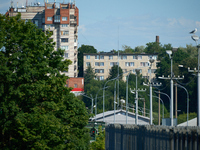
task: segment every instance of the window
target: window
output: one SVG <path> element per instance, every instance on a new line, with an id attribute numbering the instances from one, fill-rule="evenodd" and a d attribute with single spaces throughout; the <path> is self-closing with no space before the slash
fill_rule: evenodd
<path id="1" fill-rule="evenodd" d="M 68 24 L 62 24 L 61 27 L 68 27 Z"/>
<path id="2" fill-rule="evenodd" d="M 97 55 L 96 54 L 95 59 L 99 59 L 99 55 Z"/>
<path id="3" fill-rule="evenodd" d="M 113 56 L 109 56 L 109 60 L 112 60 L 113 58 Z"/>
<path id="4" fill-rule="evenodd" d="M 68 42 L 68 38 L 61 38 L 61 42 Z"/>
<path id="5" fill-rule="evenodd" d="M 125 66 L 134 66 L 134 62 L 125 62 Z"/>
<path id="6" fill-rule="evenodd" d="M 86 59 L 90 59 L 90 55 L 86 55 Z"/>
<path id="7" fill-rule="evenodd" d="M 104 69 L 95 69 L 95 73 L 104 73 Z"/>
<path id="8" fill-rule="evenodd" d="M 127 59 L 127 56 L 126 55 L 122 55 L 121 54 L 120 59 L 125 60 Z"/>
<path id="9" fill-rule="evenodd" d="M 104 69 L 100 69 L 99 72 L 100 73 L 104 73 Z"/>
<path id="10" fill-rule="evenodd" d="M 47 24 L 46 27 L 49 28 L 54 27 L 54 25 L 52 24 Z"/>
<path id="11" fill-rule="evenodd" d="M 74 84 L 74 88 L 77 88 L 77 84 Z"/>
<path id="12" fill-rule="evenodd" d="M 141 60 L 142 58 L 142 56 L 140 55 L 138 55 L 138 60 Z"/>
<path id="13" fill-rule="evenodd" d="M 64 53 L 64 57 L 67 58 L 68 58 L 68 53 Z"/>
<path id="14" fill-rule="evenodd" d="M 67 21 L 67 17 L 62 17 L 62 21 Z"/>
<path id="15" fill-rule="evenodd" d="M 53 9 L 53 6 L 48 6 L 47 9 Z"/>
<path id="16" fill-rule="evenodd" d="M 99 62 L 95 62 L 95 66 L 100 66 L 100 63 Z"/>
<path id="17" fill-rule="evenodd" d="M 104 66 L 104 62 L 100 62 L 100 66 Z"/>
<path id="18" fill-rule="evenodd" d="M 86 62 L 86 65 L 87 67 L 90 66 L 90 62 Z"/>
<path id="19" fill-rule="evenodd" d="M 45 18 L 42 18 L 42 23 L 45 23 Z"/>
<path id="20" fill-rule="evenodd" d="M 145 67 L 149 66 L 149 63 L 147 62 L 140 62 L 140 66 Z"/>
<path id="21" fill-rule="evenodd" d="M 100 55 L 100 59 L 104 59 L 104 56 Z"/>
<path id="22" fill-rule="evenodd" d="M 118 65 L 118 62 L 110 62 L 110 66 Z"/>
<path id="23" fill-rule="evenodd" d="M 104 80 L 104 76 L 99 76 L 99 80 Z"/>
<path id="24" fill-rule="evenodd" d="M 61 35 L 69 35 L 69 31 L 61 31 Z"/>
<path id="25" fill-rule="evenodd" d="M 154 73 L 155 73 L 156 69 L 152 69 L 148 69 L 148 73 Z M 151 70 L 151 72 L 149 71 Z"/>
<path id="26" fill-rule="evenodd" d="M 138 56 L 137 55 L 133 55 L 133 59 L 138 59 Z"/>
<path id="27" fill-rule="evenodd" d="M 61 16 L 58 15 L 54 16 L 54 22 L 60 22 L 60 17 Z"/>
<path id="28" fill-rule="evenodd" d="M 38 25 L 38 20 L 34 20 L 32 21 L 37 27 Z"/>
<path id="29" fill-rule="evenodd" d="M 104 80 L 104 76 L 96 76 L 96 78 L 94 79 L 99 80 Z"/>
<path id="30" fill-rule="evenodd" d="M 52 17 L 47 17 L 47 21 L 52 21 Z"/>
<path id="31" fill-rule="evenodd" d="M 61 46 L 60 48 L 63 50 L 69 50 L 69 46 Z"/>

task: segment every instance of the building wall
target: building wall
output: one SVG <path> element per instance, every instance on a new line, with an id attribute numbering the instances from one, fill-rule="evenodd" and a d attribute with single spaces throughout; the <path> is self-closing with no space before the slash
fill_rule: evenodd
<path id="1" fill-rule="evenodd" d="M 84 78 L 72 78 L 74 77 L 67 79 L 66 83 L 67 85 L 67 87 L 78 88 L 84 89 Z M 76 83 L 77 87 L 75 85 Z"/>
<path id="2" fill-rule="evenodd" d="M 132 70 L 131 73 L 135 73 L 135 69 L 139 68 L 140 70 L 141 68 L 141 73 L 143 77 L 149 78 L 150 74 L 150 69 L 149 71 L 150 65 L 150 61 L 149 63 L 150 56 L 153 56 L 154 59 L 158 59 L 157 58 L 157 54 L 119 54 L 119 65 L 123 71 L 124 72 L 123 76 L 123 80 L 126 80 L 126 76 L 128 75 L 128 71 Z M 100 73 L 96 72 L 96 74 L 99 78 L 101 76 L 100 80 L 106 79 L 109 75 L 109 72 L 113 65 L 111 64 L 115 63 L 117 66 L 118 60 L 118 54 L 116 53 L 99 53 L 97 54 L 84 54 L 84 62 L 83 67 L 84 65 L 84 72 L 87 68 L 87 64 L 90 63 L 91 66 L 94 70 L 99 71 L 95 69 L 102 69 L 105 71 Z M 151 78 L 155 77 L 154 70 L 157 69 L 156 65 L 158 62 L 159 61 L 155 60 L 153 64 L 152 65 L 152 69 Z M 100 63 L 99 67 L 98 65 L 97 67 L 97 63 Z M 99 59 L 95 58 L 96 55 L 96 58 L 98 55 Z M 91 58 L 89 59 L 88 60 L 88 55 Z M 101 59 L 102 55 L 104 57 Z M 100 64 L 104 63 L 104 65 L 102 65 Z"/>
<path id="3" fill-rule="evenodd" d="M 48 31 L 52 31 L 53 35 L 51 37 L 56 44 L 54 49 L 57 50 L 58 48 L 62 48 L 62 50 L 65 45 L 65 50 L 64 59 L 69 59 L 73 62 L 71 63 L 73 64 L 69 65 L 68 71 L 61 72 L 61 74 L 65 74 L 66 76 L 73 77 L 77 77 L 78 73 L 77 72 L 77 55 L 78 39 L 78 35 L 79 13 L 79 9 L 73 4 L 68 3 L 66 4 L 61 4 L 60 2 L 60 8 L 56 7 L 55 3 L 45 3 L 45 6 L 29 6 L 21 8 L 10 8 L 10 9 L 6 14 L 6 15 L 11 16 L 16 16 L 20 11 L 21 13 L 21 18 L 25 20 L 30 20 L 45 31 L 50 30 Z M 47 20 L 48 17 L 52 17 L 52 20 L 50 21 Z M 62 20 L 62 17 L 67 17 L 67 20 Z M 63 35 L 64 30 L 68 34 Z"/>

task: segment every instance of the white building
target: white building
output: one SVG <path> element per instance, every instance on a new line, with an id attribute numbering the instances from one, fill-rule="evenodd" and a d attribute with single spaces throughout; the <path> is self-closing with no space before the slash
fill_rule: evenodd
<path id="1" fill-rule="evenodd" d="M 155 77 L 155 73 L 154 73 L 157 68 L 157 62 L 158 64 L 157 57 L 159 55 L 155 54 L 144 54 L 146 53 L 138 54 L 129 54 L 125 53 L 119 54 L 119 60 L 118 57 L 118 53 L 110 52 L 105 52 L 101 53 L 87 53 L 83 55 L 84 59 L 84 65 L 83 63 L 84 68 L 84 72 L 90 64 L 92 68 L 93 68 L 99 80 L 103 80 L 107 78 L 109 75 L 110 69 L 111 69 L 113 65 L 117 65 L 119 62 L 119 65 L 123 71 L 123 80 L 126 80 L 126 77 L 131 69 L 132 72 L 130 73 L 135 73 L 137 68 L 138 69 L 139 69 L 143 77 L 149 79 L 150 75 L 150 58 L 154 59 L 155 60 L 152 64 L 151 75 L 151 79 Z"/>

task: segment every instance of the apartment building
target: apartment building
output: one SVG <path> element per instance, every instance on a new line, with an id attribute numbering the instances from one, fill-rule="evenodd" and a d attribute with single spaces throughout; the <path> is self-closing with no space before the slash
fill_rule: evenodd
<path id="1" fill-rule="evenodd" d="M 156 68 L 158 62 L 157 59 L 157 54 L 144 54 L 146 53 L 138 54 L 128 54 L 122 53 L 124 54 L 119 54 L 119 59 L 118 57 L 118 53 L 110 52 L 105 52 L 101 53 L 95 53 L 97 54 L 91 53 L 85 53 L 83 57 L 84 57 L 84 72 L 90 64 L 92 68 L 93 68 L 95 72 L 97 77 L 96 78 L 100 80 L 104 80 L 107 78 L 108 78 L 110 70 L 114 65 L 119 65 L 122 69 L 124 74 L 123 75 L 123 79 L 125 82 L 126 78 L 127 74 L 128 76 L 129 71 L 131 71 L 131 73 L 136 73 L 136 69 L 139 69 L 140 73 L 144 78 L 148 78 L 149 80 L 150 74 L 150 58 L 154 59 L 155 60 L 152 64 L 151 73 L 151 79 L 155 77 L 155 73 L 154 73 L 157 68 L 157 66 Z"/>
<path id="2" fill-rule="evenodd" d="M 16 7 L 16 9 L 13 5 L 13 1 L 11 1 L 11 6 L 9 10 L 7 11 L 6 15 L 9 16 L 15 16 L 19 13 L 21 13 L 21 19 L 25 20 L 26 21 L 30 20 L 40 28 L 44 31 L 48 30 L 54 34 L 50 37 L 53 39 L 53 42 L 56 42 L 55 49 L 56 50 L 59 48 L 65 50 L 64 56 L 64 59 L 69 59 L 73 62 L 72 63 L 69 67 L 68 71 L 61 72 L 61 74 L 65 74 L 66 76 L 73 77 L 77 77 L 77 58 L 78 36 L 79 14 L 79 9 L 76 7 L 74 3 L 48 3 L 48 1 L 44 3 L 44 6 L 40 6 L 39 2 L 32 5 L 27 5 L 20 8 Z"/>

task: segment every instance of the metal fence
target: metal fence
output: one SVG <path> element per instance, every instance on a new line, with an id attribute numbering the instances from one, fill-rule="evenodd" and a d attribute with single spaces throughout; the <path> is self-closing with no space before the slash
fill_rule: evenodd
<path id="1" fill-rule="evenodd" d="M 178 127 L 160 126 L 156 126 L 144 125 L 146 126 L 138 125 L 127 125 L 113 124 L 109 124 L 111 125 L 106 125 L 105 132 L 106 130 L 105 149 L 108 150 L 200 150 L 200 128 L 198 127 Z"/>

